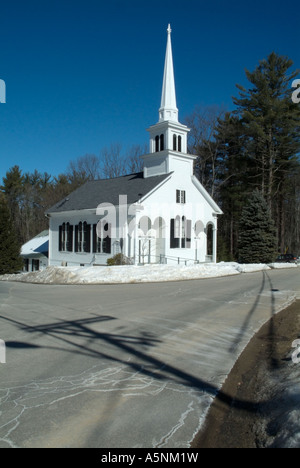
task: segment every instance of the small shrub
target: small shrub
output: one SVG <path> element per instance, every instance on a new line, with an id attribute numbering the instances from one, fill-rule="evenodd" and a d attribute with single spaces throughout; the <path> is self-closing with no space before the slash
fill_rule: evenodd
<path id="1" fill-rule="evenodd" d="M 131 259 L 120 253 L 118 254 L 117 254 L 113 257 L 108 259 L 107 261 L 107 265 L 109 266 L 122 265 L 131 265 L 132 263 Z"/>

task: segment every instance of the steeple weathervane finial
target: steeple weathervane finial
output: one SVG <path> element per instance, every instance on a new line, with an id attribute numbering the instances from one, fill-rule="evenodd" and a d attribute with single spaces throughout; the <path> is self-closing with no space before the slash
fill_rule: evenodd
<path id="1" fill-rule="evenodd" d="M 171 38 L 171 34 L 172 30 L 170 24 L 169 24 L 167 29 L 168 35 L 165 62 L 163 82 L 161 104 L 159 111 L 159 121 L 173 121 L 178 122 L 178 111 L 176 103 L 176 97 L 175 86 L 174 73 L 172 51 Z"/>

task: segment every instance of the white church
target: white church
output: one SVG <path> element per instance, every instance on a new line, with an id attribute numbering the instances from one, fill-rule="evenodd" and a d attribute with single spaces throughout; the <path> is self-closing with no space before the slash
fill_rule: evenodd
<path id="1" fill-rule="evenodd" d="M 217 217 L 222 214 L 221 210 L 198 180 L 193 174 L 193 165 L 196 157 L 187 153 L 187 137 L 189 129 L 178 121 L 171 39 L 171 29 L 169 25 L 161 101 L 158 123 L 149 128 L 150 142 L 149 154 L 141 156 L 143 163 L 143 172 L 116 178 L 92 181 L 85 184 L 48 210 L 49 224 L 49 265 L 70 266 L 106 265 L 108 259 L 121 252 L 133 264 L 137 265 L 151 263 L 176 264 L 188 264 L 208 262 L 217 262 Z"/>

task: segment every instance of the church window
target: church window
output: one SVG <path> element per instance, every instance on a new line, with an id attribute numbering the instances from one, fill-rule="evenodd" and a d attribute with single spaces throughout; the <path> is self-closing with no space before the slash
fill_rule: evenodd
<path id="1" fill-rule="evenodd" d="M 182 137 L 180 136 L 178 136 L 178 152 L 181 152 L 182 150 Z"/>
<path id="2" fill-rule="evenodd" d="M 107 222 L 103 227 L 103 223 L 99 222 L 98 225 L 96 224 L 93 225 L 93 253 L 103 253 L 110 254 L 111 252 L 111 247 L 110 226 Z"/>
<path id="3" fill-rule="evenodd" d="M 161 136 L 156 136 L 155 139 L 155 152 L 164 151 L 165 147 L 165 141 L 164 134 L 159 135 Z"/>
<path id="4" fill-rule="evenodd" d="M 181 204 L 185 204 L 186 202 L 186 191 L 182 190 L 176 190 L 176 203 Z"/>
<path id="5" fill-rule="evenodd" d="M 176 151 L 177 151 L 177 137 L 174 133 L 173 138 L 173 150 Z"/>
<path id="6" fill-rule="evenodd" d="M 181 247 L 184 248 L 185 248 L 186 244 L 186 219 L 183 215 L 182 219 L 181 230 Z"/>
<path id="7" fill-rule="evenodd" d="M 174 218 L 176 219 L 171 219 L 170 234 L 170 248 L 179 248 L 179 244 L 180 240 L 179 238 L 180 226 L 180 218 L 178 217 Z"/>
<path id="8" fill-rule="evenodd" d="M 170 248 L 191 248 L 191 220 L 186 219 L 184 215 L 181 219 L 178 215 L 175 219 L 171 219 L 170 230 Z"/>
<path id="9" fill-rule="evenodd" d="M 87 253 L 91 252 L 90 251 L 90 243 L 91 237 L 90 233 L 91 227 L 87 222 L 80 222 L 79 224 L 75 226 L 75 252 L 78 253 L 82 252 Z"/>
<path id="10" fill-rule="evenodd" d="M 68 223 L 63 223 L 59 228 L 59 251 L 64 252 L 72 252 L 73 248 L 73 226 Z"/>
<path id="11" fill-rule="evenodd" d="M 159 144 L 160 140 L 159 136 L 156 136 L 155 139 L 155 152 L 159 152 Z"/>
<path id="12" fill-rule="evenodd" d="M 160 151 L 164 151 L 164 134 L 161 134 L 160 137 Z"/>

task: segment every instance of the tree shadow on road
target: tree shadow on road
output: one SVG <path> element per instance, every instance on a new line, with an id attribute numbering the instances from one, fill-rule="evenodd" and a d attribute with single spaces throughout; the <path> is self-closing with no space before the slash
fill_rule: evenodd
<path id="1" fill-rule="evenodd" d="M 270 360 L 270 365 L 275 368 L 279 365 L 278 361 L 274 358 L 275 352 L 276 343 L 274 339 L 274 317 L 276 313 L 276 293 L 280 291 L 274 288 L 273 284 L 270 277 L 266 271 L 262 271 L 262 280 L 260 288 L 256 296 L 253 304 L 246 316 L 244 321 L 237 335 L 229 349 L 230 353 L 236 351 L 245 334 L 249 329 L 249 325 L 252 318 L 256 311 L 259 306 L 261 296 L 265 290 L 268 294 L 270 291 L 270 317 L 269 324 L 268 337 L 270 356 L 274 356 Z"/>
<path id="2" fill-rule="evenodd" d="M 151 350 L 160 344 L 161 340 L 152 333 L 141 331 L 135 335 L 105 332 L 101 330 L 101 323 L 116 320 L 116 317 L 96 315 L 92 317 L 81 318 L 76 320 L 57 321 L 42 325 L 32 326 L 1 315 L 0 319 L 8 321 L 19 328 L 22 332 L 26 332 L 31 338 L 28 343 L 11 342 L 13 348 L 31 348 L 34 353 L 34 347 L 71 353 L 79 353 L 84 356 L 123 364 L 134 371 L 151 378 L 161 381 L 170 381 L 210 395 L 214 397 L 218 394 L 219 399 L 228 405 L 232 404 L 232 397 L 222 391 L 215 385 L 200 378 L 198 374 L 200 370 L 196 369 L 194 375 L 169 364 L 151 354 Z M 254 304 L 246 317 L 240 332 L 235 341 L 234 346 L 236 347 L 246 330 L 252 315 L 255 311 L 259 302 L 259 297 L 265 286 L 266 277 L 264 273 L 261 287 Z M 256 411 L 252 401 L 242 401 L 234 401 L 239 409 L 247 411 Z M 46 344 L 42 343 L 41 337 L 47 339 Z M 273 313 L 273 306 L 271 306 L 271 316 Z"/>

